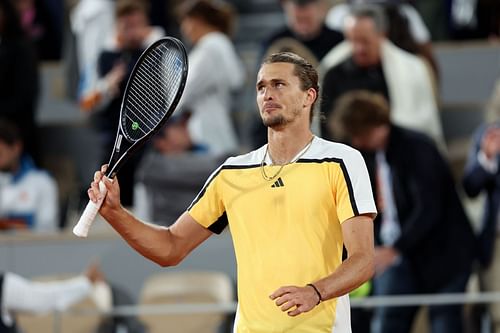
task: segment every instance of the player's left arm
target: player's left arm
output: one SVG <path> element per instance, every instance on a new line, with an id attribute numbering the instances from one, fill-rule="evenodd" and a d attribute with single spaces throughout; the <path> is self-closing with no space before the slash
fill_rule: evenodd
<path id="1" fill-rule="evenodd" d="M 347 259 L 330 275 L 316 281 L 311 281 L 312 285 L 302 286 L 285 286 L 280 288 L 271 294 L 270 297 L 284 312 L 291 316 L 296 316 L 301 313 L 308 312 L 321 302 L 344 295 L 358 287 L 373 276 L 374 272 L 374 248 L 373 225 L 373 214 L 366 214 L 353 217 L 347 220 L 342 223 L 342 232 L 344 240 L 344 244 L 348 253 Z"/>
<path id="2" fill-rule="evenodd" d="M 322 296 L 322 300 L 326 300 L 344 295 L 355 289 L 371 278 L 374 273 L 374 241 L 373 218 L 370 214 L 352 217 L 342 223 L 342 232 L 347 253 L 347 259 L 329 276 L 318 281 L 314 282 L 314 284 Z"/>

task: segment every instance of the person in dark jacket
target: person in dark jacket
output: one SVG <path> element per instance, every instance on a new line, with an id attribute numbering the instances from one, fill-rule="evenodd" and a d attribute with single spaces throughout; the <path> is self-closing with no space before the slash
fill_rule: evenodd
<path id="1" fill-rule="evenodd" d="M 371 177 L 379 215 L 375 221 L 375 266 L 376 274 L 373 281 L 375 295 L 464 292 L 470 275 L 475 254 L 475 237 L 457 192 L 450 168 L 433 141 L 422 133 L 393 125 L 390 120 L 388 103 L 382 95 L 366 91 L 353 91 L 340 97 L 331 126 L 336 127 L 353 146 L 363 152 Z M 372 333 L 409 332 L 418 307 L 380 307 L 375 310 L 372 325 Z M 430 323 L 433 333 L 463 333 L 462 307 L 453 305 L 429 307 Z"/>
<path id="2" fill-rule="evenodd" d="M 487 121 L 476 130 L 463 176 L 463 186 L 467 196 L 474 197 L 484 193 L 485 200 L 479 233 L 479 260 L 481 264 L 480 275 L 481 289 L 485 291 L 498 291 L 500 287 L 500 172 L 499 166 L 500 162 L 500 79 L 492 95 L 487 115 Z M 489 305 L 489 310 L 494 328 L 493 332 L 500 333 L 500 304 L 494 303 Z"/>
<path id="3" fill-rule="evenodd" d="M 38 73 L 38 62 L 35 50 L 30 40 L 23 31 L 18 13 L 11 0 L 0 0 L 0 117 L 7 119 L 17 125 L 21 130 L 25 144 L 25 148 L 28 153 L 33 156 L 35 162 L 39 162 L 39 155 L 36 146 L 36 136 L 35 115 L 37 106 L 39 90 Z"/>

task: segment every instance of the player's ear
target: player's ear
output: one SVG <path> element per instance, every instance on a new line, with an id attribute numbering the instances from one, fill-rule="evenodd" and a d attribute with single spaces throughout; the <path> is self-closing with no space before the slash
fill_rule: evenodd
<path id="1" fill-rule="evenodd" d="M 304 101 L 304 107 L 310 106 L 316 101 L 317 97 L 317 92 L 314 88 L 309 88 L 307 91 L 306 90 L 307 94 Z"/>

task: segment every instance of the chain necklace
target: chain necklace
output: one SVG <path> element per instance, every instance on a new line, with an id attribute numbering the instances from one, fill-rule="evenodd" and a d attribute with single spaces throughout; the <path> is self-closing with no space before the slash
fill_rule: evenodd
<path id="1" fill-rule="evenodd" d="M 289 162 L 281 165 L 277 172 L 273 175 L 271 176 L 267 175 L 266 171 L 265 170 L 265 161 L 266 157 L 268 154 L 268 145 L 266 146 L 266 150 L 260 166 L 262 176 L 266 181 L 270 181 L 275 179 L 280 173 L 284 167 L 285 165 L 293 163 L 300 159 L 309 149 L 311 146 L 314 138 L 314 134 L 304 149 L 300 152 L 298 156 Z M 272 158 L 270 157 L 270 158 L 272 162 Z"/>

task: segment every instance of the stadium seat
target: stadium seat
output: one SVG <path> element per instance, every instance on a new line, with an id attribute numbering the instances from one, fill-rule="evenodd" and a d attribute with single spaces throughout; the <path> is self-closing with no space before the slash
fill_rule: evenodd
<path id="1" fill-rule="evenodd" d="M 177 271 L 152 274 L 145 282 L 141 292 L 139 305 L 179 304 L 204 303 L 222 304 L 234 301 L 234 293 L 232 280 L 225 273 L 206 271 Z M 168 332 L 173 333 L 205 333 L 220 332 L 220 328 L 227 323 L 227 314 L 220 313 L 198 314 L 163 314 L 143 314 L 139 316 L 140 320 L 147 325 L 150 333 Z"/>

